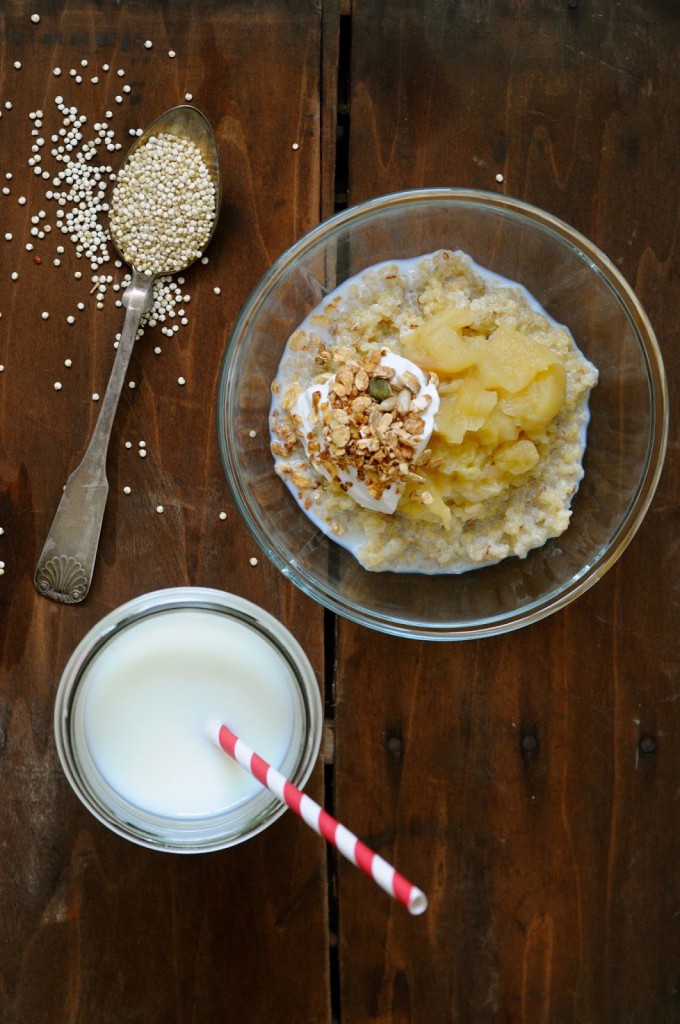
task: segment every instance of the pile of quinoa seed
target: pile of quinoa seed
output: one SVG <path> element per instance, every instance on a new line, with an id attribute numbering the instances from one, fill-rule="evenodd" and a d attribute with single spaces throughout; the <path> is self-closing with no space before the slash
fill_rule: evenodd
<path id="1" fill-rule="evenodd" d="M 53 67 L 49 77 L 58 81 L 62 91 L 44 109 L 31 110 L 26 135 L 26 180 L 1 168 L 0 219 L 3 202 L 16 202 L 28 210 L 29 237 L 19 238 L 6 230 L 0 240 L 5 247 L 5 266 L 12 260 L 9 278 L 26 286 L 27 263 L 61 268 L 58 273 L 70 273 L 78 284 L 64 286 L 74 297 L 72 309 L 66 311 L 66 323 L 71 330 L 90 303 L 102 311 L 111 295 L 116 306 L 122 306 L 121 295 L 131 278 L 111 241 L 112 191 L 118 179 L 117 168 L 130 143 L 144 132 L 140 127 L 127 129 L 128 140 L 115 125 L 116 114 L 123 104 L 132 99 L 132 86 L 126 82 L 126 68 L 93 61 L 88 55 L 68 71 Z M 186 305 L 191 301 L 183 277 L 169 277 L 179 268 L 175 263 L 155 270 L 154 305 L 140 325 L 139 335 L 156 326 L 165 337 L 173 337 L 188 321 Z M 94 120 L 83 113 L 78 98 L 89 109 L 106 79 L 119 90 L 111 109 L 99 108 Z M 1 132 L 16 137 L 15 150 L 22 149 L 22 126 L 10 123 L 16 115 L 11 98 L 0 101 Z M 192 241 L 190 263 L 199 255 L 204 264 L 208 262 L 199 245 L 209 237 L 209 231 Z M 45 190 L 36 203 L 35 186 L 31 188 L 29 174 L 36 176 Z M 22 61 L 14 62 L 16 87 L 21 89 Z M 39 313 L 45 321 L 55 314 L 42 306 Z M 31 279 L 30 288 L 36 293 L 36 282 Z M 79 269 L 68 271 L 67 266 L 75 264 Z M 0 318 L 2 314 L 2 295 L 0 291 Z M 168 58 L 177 56 L 171 49 Z"/>
<path id="2" fill-rule="evenodd" d="M 112 236 L 125 261 L 138 271 L 145 274 L 170 273 L 182 269 L 203 256 L 202 250 L 210 235 L 216 207 L 215 188 L 208 168 L 197 146 L 192 141 L 165 132 L 150 137 L 139 149 L 135 150 L 119 173 L 113 193 L 110 222 Z"/>

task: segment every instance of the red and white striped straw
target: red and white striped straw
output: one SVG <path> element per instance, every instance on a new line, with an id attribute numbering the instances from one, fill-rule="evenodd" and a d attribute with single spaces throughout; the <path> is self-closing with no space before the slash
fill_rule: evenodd
<path id="1" fill-rule="evenodd" d="M 350 861 L 368 875 L 382 888 L 415 915 L 421 914 L 426 910 L 428 902 L 424 893 L 412 884 L 350 831 L 263 759 L 221 722 L 212 722 L 208 727 L 208 734 L 211 740 L 245 769 Z"/>

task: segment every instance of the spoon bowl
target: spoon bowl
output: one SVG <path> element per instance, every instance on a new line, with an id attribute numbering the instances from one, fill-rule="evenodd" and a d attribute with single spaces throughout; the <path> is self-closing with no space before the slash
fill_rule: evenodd
<path id="1" fill-rule="evenodd" d="M 162 134 L 172 135 L 190 142 L 196 146 L 207 169 L 215 190 L 215 206 L 211 228 L 204 242 L 204 249 L 209 244 L 218 220 L 221 202 L 222 184 L 221 166 L 218 147 L 212 127 L 201 111 L 191 105 L 183 104 L 172 108 L 159 116 L 130 147 L 121 166 L 121 170 L 129 165 L 131 158 L 153 138 Z M 180 266 L 164 269 L 162 273 L 177 273 L 188 268 L 194 260 L 190 260 Z M 120 258 L 127 262 L 113 231 L 111 231 L 111 241 Z"/>
<path id="2" fill-rule="evenodd" d="M 43 596 L 67 604 L 78 603 L 85 598 L 90 588 L 109 487 L 106 475 L 106 460 L 111 430 L 135 339 L 143 316 L 153 306 L 153 287 L 156 276 L 179 272 L 187 268 L 197 257 L 193 257 L 179 265 L 168 256 L 167 266 L 161 265 L 155 273 L 146 273 L 129 262 L 121 251 L 121 241 L 111 229 L 112 244 L 122 260 L 131 266 L 132 278 L 122 297 L 126 315 L 112 370 L 96 424 L 82 461 L 71 474 L 67 482 L 37 565 L 34 577 L 35 586 Z M 214 207 L 208 233 L 200 238 L 203 250 L 213 235 L 219 214 L 222 183 L 218 146 L 210 124 L 201 112 L 189 105 L 180 105 L 169 110 L 154 121 L 129 149 L 121 167 L 121 172 L 137 152 L 152 139 L 164 133 L 194 144 L 206 167 L 214 192 Z M 115 188 L 114 193 L 112 216 L 115 210 Z"/>

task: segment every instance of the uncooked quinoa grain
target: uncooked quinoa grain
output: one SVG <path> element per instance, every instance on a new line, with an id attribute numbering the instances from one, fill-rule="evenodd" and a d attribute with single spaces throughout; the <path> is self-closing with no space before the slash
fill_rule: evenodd
<path id="1" fill-rule="evenodd" d="M 209 237 L 215 210 L 215 190 L 209 170 L 198 149 L 192 142 L 167 133 L 150 137 L 147 143 L 131 155 L 127 165 L 119 174 L 113 193 L 110 218 L 112 236 L 125 261 L 142 274 L 167 274 L 179 270 L 201 256 L 203 248 Z M 139 201 L 142 194 L 146 201 Z"/>

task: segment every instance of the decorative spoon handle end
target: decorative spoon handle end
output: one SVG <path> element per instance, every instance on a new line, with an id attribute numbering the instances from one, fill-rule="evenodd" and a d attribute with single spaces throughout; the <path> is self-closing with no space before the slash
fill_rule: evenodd
<path id="1" fill-rule="evenodd" d="M 48 598 L 66 604 L 74 604 L 83 600 L 89 591 L 91 579 L 82 563 L 71 556 L 61 555 L 55 555 L 39 561 L 33 581 L 39 593 Z"/>

